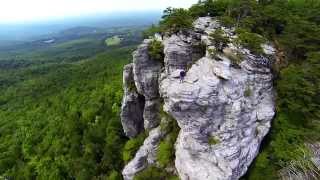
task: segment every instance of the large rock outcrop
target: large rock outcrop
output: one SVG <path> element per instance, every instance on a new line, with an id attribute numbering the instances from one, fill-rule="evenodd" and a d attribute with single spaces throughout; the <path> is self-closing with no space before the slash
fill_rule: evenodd
<path id="1" fill-rule="evenodd" d="M 181 179 L 203 180 L 226 179 L 237 179 L 242 176 L 258 153 L 260 143 L 269 130 L 271 121 L 274 115 L 274 105 L 272 85 L 272 74 L 266 69 L 256 71 L 254 67 L 245 61 L 241 64 L 242 68 L 238 69 L 232 68 L 228 61 L 216 61 L 206 57 L 199 60 L 188 72 L 184 83 L 180 83 L 178 79 L 167 76 L 161 83 L 161 92 L 165 101 L 165 110 L 169 112 L 178 122 L 181 129 L 176 146 L 176 160 L 175 164 Z"/>
<path id="2" fill-rule="evenodd" d="M 144 130 L 150 130 L 158 126 L 160 122 L 160 118 L 158 117 L 158 113 L 160 105 L 159 87 L 158 82 L 158 77 L 162 68 L 161 62 L 151 59 L 148 52 L 149 43 L 152 41 L 148 39 L 141 44 L 133 54 L 133 63 L 130 64 L 124 67 L 123 77 L 124 95 L 122 103 L 121 119 L 125 134 L 129 137 L 132 138 L 136 136 Z"/>
<path id="3" fill-rule="evenodd" d="M 249 166 L 257 155 L 261 142 L 270 129 L 270 125 L 275 113 L 275 109 L 271 67 L 274 50 L 271 45 L 263 45 L 265 55 L 253 55 L 249 50 L 232 43 L 236 37 L 234 30 L 221 27 L 217 20 L 207 17 L 198 19 L 194 24 L 195 29 L 187 34 L 177 34 L 167 37 L 163 40 L 165 57 L 164 62 L 166 71 L 161 71 L 161 66 L 150 59 L 147 54 L 147 45 L 150 40 L 146 40 L 138 49 L 134 55 L 133 68 L 134 80 L 138 93 L 144 96 L 146 100 L 143 117 L 146 129 L 152 129 L 159 124 L 152 121 L 159 107 L 159 98 L 164 101 L 163 109 L 175 119 L 181 129 L 175 147 L 176 152 L 175 167 L 181 180 L 233 180 L 238 179 L 245 174 Z M 151 153 L 152 155 L 157 148 L 160 131 L 157 136 L 153 133 L 145 142 L 146 144 L 141 147 L 136 156 L 124 169 L 123 174 L 126 180 L 131 180 L 135 174 L 151 164 L 156 164 L 154 159 L 146 161 Z M 215 54 L 210 53 L 209 49 L 215 49 L 210 40 L 209 34 L 218 28 L 222 29 L 231 42 L 221 53 Z M 180 83 L 179 74 L 182 68 L 187 71 L 184 82 Z M 207 53 L 199 51 L 204 43 Z M 158 126 L 153 132 L 161 130 Z M 153 125 L 146 125 L 148 123 Z"/>
<path id="4" fill-rule="evenodd" d="M 159 125 L 160 119 L 157 113 L 159 109 L 160 101 L 158 79 L 160 73 L 162 68 L 161 62 L 151 59 L 148 52 L 148 48 L 151 41 L 147 39 L 143 42 L 133 54 L 133 71 L 135 83 L 138 93 L 144 96 L 145 100 L 145 104 L 143 116 L 144 120 L 144 128 L 147 130 L 151 130 Z"/>

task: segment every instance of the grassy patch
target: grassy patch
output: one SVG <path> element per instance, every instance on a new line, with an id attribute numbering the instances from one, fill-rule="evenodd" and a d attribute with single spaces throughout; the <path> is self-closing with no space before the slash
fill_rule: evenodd
<path id="1" fill-rule="evenodd" d="M 162 43 L 162 42 L 155 40 L 153 40 L 149 45 L 148 52 L 150 57 L 155 60 L 161 62 L 163 65 L 164 61 L 164 47 Z"/>
<path id="2" fill-rule="evenodd" d="M 160 142 L 159 148 L 157 154 L 157 160 L 161 167 L 166 167 L 171 164 L 173 164 L 175 158 L 175 154 L 174 145 L 178 135 L 180 129 L 175 119 L 169 115 L 161 109 L 160 110 L 160 117 L 162 117 L 162 120 L 160 126 L 162 131 L 166 131 L 167 133 L 166 137 Z"/>
<path id="3" fill-rule="evenodd" d="M 247 30 L 240 28 L 238 30 L 237 28 L 238 37 L 236 40 L 237 43 L 249 49 L 252 53 L 257 54 L 264 54 L 263 49 L 261 46 L 262 44 L 266 42 L 266 41 L 267 40 L 260 35 L 255 33 L 249 32 Z"/>
<path id="4" fill-rule="evenodd" d="M 244 92 L 244 96 L 247 97 L 251 96 L 252 95 L 252 91 L 250 87 L 247 87 Z"/>
<path id="5" fill-rule="evenodd" d="M 208 142 L 208 144 L 212 145 L 216 145 L 216 144 L 220 143 L 220 140 L 216 137 L 209 137 Z"/>
<path id="6" fill-rule="evenodd" d="M 224 48 L 226 48 L 228 44 L 230 41 L 228 37 L 227 37 L 222 29 L 218 29 L 216 30 L 212 33 L 209 35 L 210 39 L 210 40 L 214 45 L 217 50 L 217 51 L 222 52 Z"/>
<path id="7" fill-rule="evenodd" d="M 230 60 L 232 65 L 240 67 L 241 66 L 239 66 L 241 62 L 242 62 L 244 58 L 242 54 L 235 52 L 225 52 L 224 55 Z"/>
<path id="8" fill-rule="evenodd" d="M 109 175 L 107 179 L 110 180 L 122 180 L 122 175 L 118 172 L 113 170 Z"/>
<path id="9" fill-rule="evenodd" d="M 211 58 L 217 58 L 215 57 L 219 54 L 217 50 L 215 49 L 211 49 L 213 48 L 209 49 L 208 48 L 208 52 Z"/>
<path id="10" fill-rule="evenodd" d="M 171 163 L 173 163 L 175 158 L 175 155 L 174 144 L 176 140 L 178 134 L 176 131 L 172 131 L 174 132 L 169 133 L 164 140 L 160 143 L 157 155 L 157 159 L 160 165 L 160 166 L 165 167 Z"/>
<path id="11" fill-rule="evenodd" d="M 128 91 L 131 92 L 137 91 L 137 90 L 136 86 L 134 82 L 131 82 L 127 84 Z"/>
<path id="12" fill-rule="evenodd" d="M 133 138 L 126 142 L 126 143 L 123 150 L 123 159 L 125 163 L 128 163 L 135 155 L 135 154 L 141 146 L 143 143 L 146 137 L 146 135 L 145 133 L 141 133 L 141 134 L 134 138 Z"/>
<path id="13" fill-rule="evenodd" d="M 158 168 L 154 166 L 151 166 L 138 173 L 134 178 L 134 180 L 177 180 L 180 179 L 176 176 L 170 174 L 166 172 L 162 169 Z"/>
<path id="14" fill-rule="evenodd" d="M 114 36 L 110 38 L 107 38 L 105 41 L 105 42 L 107 46 L 113 46 L 120 45 L 121 41 L 122 41 L 120 37 L 118 36 Z"/>
<path id="15" fill-rule="evenodd" d="M 73 40 L 58 44 L 54 45 L 54 48 L 69 48 L 80 45 L 88 43 L 92 43 L 96 41 L 95 39 L 86 38 L 83 38 L 79 39 Z"/>

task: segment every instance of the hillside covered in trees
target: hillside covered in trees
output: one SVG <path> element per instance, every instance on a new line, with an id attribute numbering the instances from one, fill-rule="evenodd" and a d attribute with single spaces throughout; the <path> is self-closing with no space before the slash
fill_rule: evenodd
<path id="1" fill-rule="evenodd" d="M 70 62 L 46 64 L 18 70 L 0 70 L 0 178 L 15 179 L 122 179 L 120 173 L 124 166 L 132 158 L 146 135 L 143 134 L 134 139 L 129 140 L 124 136 L 119 117 L 122 93 L 122 67 L 130 61 L 133 46 L 115 48 L 78 62 Z M 144 32 L 145 37 L 153 36 L 154 33 L 169 34 L 185 31 L 192 27 L 193 21 L 199 17 L 206 16 L 216 17 L 225 27 L 235 27 L 239 35 L 238 40 L 244 46 L 257 53 L 262 52 L 258 44 L 269 39 L 277 49 L 277 61 L 273 64 L 274 82 L 277 93 L 277 114 L 273 122 L 271 131 L 264 142 L 259 155 L 243 179 L 254 180 L 263 180 L 278 179 L 285 168 L 293 164 L 299 164 L 298 169 L 311 168 L 307 145 L 320 141 L 320 0 L 205 0 L 199 2 L 188 9 L 167 8 L 161 21 Z M 161 174 L 158 168 L 152 168 L 139 175 L 136 179 L 167 179 L 166 174 Z M 165 160 L 175 158 L 171 151 L 173 147 L 173 143 L 162 145 L 161 158 Z M 161 45 L 154 43 L 157 48 L 151 48 L 155 57 L 163 56 L 159 50 Z M 315 173 L 320 172 L 315 168 Z"/>
<path id="2" fill-rule="evenodd" d="M 143 26 L 138 27 L 108 28 L 99 33 L 87 28 L 78 28 L 68 29 L 56 35 L 55 42 L 48 44 L 44 43 L 42 39 L 15 45 L 2 46 L 0 50 L 0 159 L 0 179 L 105 179 L 109 176 L 119 177 L 117 172 L 123 167 L 122 150 L 124 144 L 128 139 L 124 136 L 119 118 L 119 110 L 121 105 L 122 89 L 122 69 L 124 64 L 128 63 L 136 44 L 141 41 L 141 34 Z M 123 41 L 115 46 L 106 46 L 104 40 L 115 35 L 123 36 Z"/>

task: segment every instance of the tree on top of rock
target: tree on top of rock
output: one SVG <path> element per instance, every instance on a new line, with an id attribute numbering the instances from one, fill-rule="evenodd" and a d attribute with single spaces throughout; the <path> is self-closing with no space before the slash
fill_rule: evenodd
<path id="1" fill-rule="evenodd" d="M 210 35 L 210 39 L 214 45 L 216 49 L 220 52 L 222 52 L 224 48 L 226 48 L 228 44 L 229 42 L 230 44 L 230 41 L 228 37 L 224 34 L 223 30 L 219 29 L 216 30 L 212 33 Z"/>
<path id="2" fill-rule="evenodd" d="M 160 23 L 160 25 L 163 31 L 171 33 L 176 33 L 180 31 L 188 30 L 188 29 L 192 28 L 193 19 L 190 14 L 189 11 L 182 8 L 172 8 L 168 7 L 164 12 L 164 15 L 162 16 L 162 20 Z"/>

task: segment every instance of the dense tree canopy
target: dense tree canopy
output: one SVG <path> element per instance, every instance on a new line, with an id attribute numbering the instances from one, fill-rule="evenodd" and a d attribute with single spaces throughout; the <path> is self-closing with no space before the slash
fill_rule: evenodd
<path id="1" fill-rule="evenodd" d="M 14 179 L 105 179 L 109 176 L 115 179 L 119 178 L 119 172 L 125 164 L 122 160 L 122 150 L 127 139 L 124 135 L 119 119 L 119 111 L 122 95 L 121 79 L 123 65 L 129 62 L 132 48 L 119 48 L 76 63 L 46 65 L 28 68 L 24 70 L 9 72 L 1 71 L 1 80 L 9 80 L 15 77 L 23 77 L 24 80 L 1 88 L 0 103 L 0 176 Z"/>
<path id="2" fill-rule="evenodd" d="M 121 179 L 120 172 L 126 162 L 132 158 L 138 146 L 142 143 L 144 136 L 129 141 L 123 134 L 119 118 L 119 109 L 122 95 L 121 80 L 122 66 L 128 62 L 132 48 L 118 48 L 79 62 L 67 61 L 45 63 L 34 66 L 24 62 L 1 62 L 0 67 L 8 68 L 0 71 L 0 178 L 19 179 Z M 159 24 L 145 32 L 146 38 L 156 32 L 167 33 L 173 33 L 182 32 L 191 28 L 193 20 L 201 16 L 212 16 L 217 18 L 228 27 L 235 27 L 239 35 L 239 43 L 257 54 L 262 53 L 259 44 L 266 40 L 273 42 L 276 46 L 278 52 L 284 52 L 285 58 L 279 61 L 281 69 L 275 69 L 275 88 L 277 92 L 277 115 L 273 123 L 272 129 L 262 146 L 261 152 L 247 174 L 243 179 L 256 180 L 264 180 L 277 179 L 280 170 L 291 162 L 301 157 L 300 150 L 306 148 L 304 143 L 320 141 L 320 6 L 319 0 L 202 0 L 188 9 L 181 9 L 169 8 L 165 10 L 163 17 Z M 176 131 L 172 131 L 161 143 L 157 156 L 162 166 L 169 166 L 174 159 L 173 146 Z M 135 179 L 144 179 L 152 177 L 156 179 L 167 178 L 168 174 L 155 167 L 150 167 L 138 175 Z M 164 56 L 160 51 L 163 47 L 155 40 L 151 47 L 151 55 L 156 59 L 160 59 Z M 218 32 L 212 36 L 216 41 L 216 47 L 223 48 L 227 42 Z M 242 58 L 235 58 L 238 63 Z M 12 69 L 21 68 L 18 72 Z"/>

